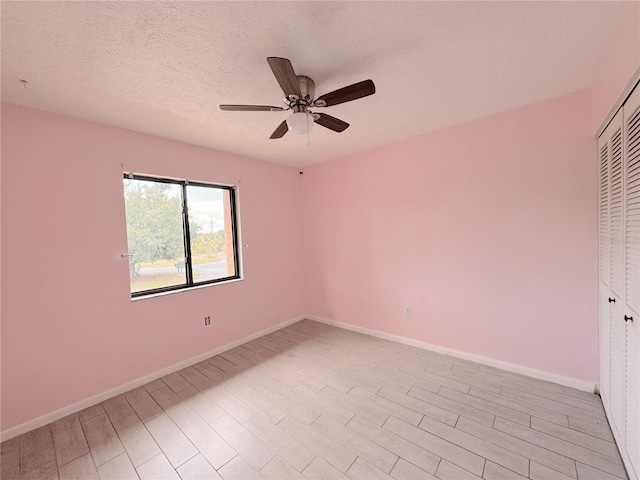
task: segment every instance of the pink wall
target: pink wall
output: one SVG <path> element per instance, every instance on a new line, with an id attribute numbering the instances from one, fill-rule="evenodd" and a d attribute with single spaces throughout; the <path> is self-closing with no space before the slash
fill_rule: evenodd
<path id="1" fill-rule="evenodd" d="M 598 381 L 596 160 L 591 128 L 590 91 L 583 91 L 431 133 L 308 168 L 303 177 L 305 260 L 309 314 L 587 381 Z M 403 315 L 406 305 L 413 307 L 413 317 Z"/>
<path id="2" fill-rule="evenodd" d="M 301 237 L 300 176 L 294 169 L 3 103 L 2 108 L 2 421 L 4 430 L 295 317 L 304 313 Z M 130 302 L 128 264 L 118 256 L 127 250 L 121 161 L 127 171 L 232 184 L 240 181 L 240 213 L 243 242 L 252 245 L 244 251 L 245 281 Z M 204 315 L 212 316 L 212 326 L 203 327 Z"/>
<path id="3" fill-rule="evenodd" d="M 592 102 L 593 118 L 592 129 L 594 133 L 598 130 L 602 123 L 636 70 L 640 67 L 640 2 L 625 2 L 619 25 L 602 61 L 595 81 L 592 88 Z"/>
<path id="4" fill-rule="evenodd" d="M 2 105 L 2 430 L 7 429 L 307 312 L 323 317 L 579 379 L 597 381 L 597 263 L 595 145 L 591 133 L 591 93 L 587 90 L 453 127 L 308 168 L 303 176 L 289 168 L 12 105 Z M 242 240 L 252 246 L 244 252 L 245 281 L 134 302 L 129 301 L 127 263 L 118 257 L 126 248 L 121 161 L 127 171 L 240 185 Z M 202 326 L 204 315 L 212 315 L 212 327 Z M 413 317 L 403 315 L 406 305 L 413 307 Z"/>

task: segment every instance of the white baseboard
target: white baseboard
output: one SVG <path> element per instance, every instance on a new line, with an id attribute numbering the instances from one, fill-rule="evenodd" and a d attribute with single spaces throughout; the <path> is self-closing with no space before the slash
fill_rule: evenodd
<path id="1" fill-rule="evenodd" d="M 563 385 L 580 390 L 592 393 L 596 391 L 597 386 L 593 383 L 538 370 L 477 355 L 450 349 L 408 338 L 336 321 L 312 315 L 303 315 L 260 331 L 238 340 L 131 381 L 109 390 L 18 425 L 0 432 L 0 441 L 5 441 L 74 413 L 141 386 L 152 381 L 234 348 L 255 339 L 286 327 L 304 319 L 308 319 L 345 329 L 404 344 L 467 360 Z"/>
<path id="2" fill-rule="evenodd" d="M 303 315 L 278 324 L 235 341 L 167 367 L 114 388 L 41 416 L 0 432 L 0 441 L 5 441 L 79 411 L 102 402 L 108 399 L 121 394 L 150 382 L 219 354 L 255 339 L 286 327 L 308 317 Z"/>
<path id="3" fill-rule="evenodd" d="M 591 393 L 595 393 L 597 388 L 597 384 L 590 382 L 576 379 L 538 370 L 523 366 L 451 349 L 408 338 L 336 321 L 312 315 L 307 315 L 306 318 L 323 323 L 345 329 L 404 344 L 471 361 L 489 366 L 566 386 L 579 390 Z"/>

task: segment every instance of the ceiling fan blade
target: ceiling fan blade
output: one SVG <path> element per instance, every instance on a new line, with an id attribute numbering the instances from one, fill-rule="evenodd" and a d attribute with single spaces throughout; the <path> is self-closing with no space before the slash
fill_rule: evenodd
<path id="1" fill-rule="evenodd" d="M 315 124 L 316 123 L 324 127 L 337 132 L 341 132 L 347 129 L 351 125 L 339 119 L 332 116 L 320 113 L 314 113 Z"/>
<path id="2" fill-rule="evenodd" d="M 372 80 L 369 79 L 331 92 L 321 96 L 314 103 L 314 105 L 319 107 L 326 106 L 331 106 L 351 101 L 374 94 L 375 92 L 375 86 Z"/>
<path id="3" fill-rule="evenodd" d="M 275 106 L 253 105 L 220 105 L 220 110 L 231 111 L 281 111 L 285 108 Z"/>
<path id="4" fill-rule="evenodd" d="M 268 57 L 267 60 L 279 84 L 287 97 L 290 95 L 296 95 L 299 99 L 301 96 L 301 92 L 297 77 L 290 61 L 286 58 L 274 57 Z"/>
<path id="5" fill-rule="evenodd" d="M 270 139 L 275 139 L 283 137 L 287 132 L 288 130 L 288 126 L 285 119 L 277 128 L 276 128 L 270 137 Z"/>

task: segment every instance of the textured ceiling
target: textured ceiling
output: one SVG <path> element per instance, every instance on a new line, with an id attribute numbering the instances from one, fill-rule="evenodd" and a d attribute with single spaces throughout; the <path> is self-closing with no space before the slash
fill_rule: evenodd
<path id="1" fill-rule="evenodd" d="M 620 16 L 622 4 L 614 2 L 102 2 L 1 2 L 2 100 L 292 166 L 305 166 L 450 125 L 589 87 Z M 316 83 L 316 96 L 371 77 L 377 86 L 376 95 L 325 109 L 315 109 L 349 122 L 351 127 L 339 134 L 315 125 L 308 146 L 306 136 L 289 135 L 274 141 L 268 137 L 289 112 L 222 112 L 219 103 L 283 105 L 282 93 L 265 60 L 269 56 L 289 57 L 297 74 L 310 76 Z M 29 81 L 25 89 L 19 79 Z"/>

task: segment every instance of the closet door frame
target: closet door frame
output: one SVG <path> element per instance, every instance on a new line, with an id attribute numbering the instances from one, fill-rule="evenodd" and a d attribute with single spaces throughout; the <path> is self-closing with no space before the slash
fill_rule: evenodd
<path id="1" fill-rule="evenodd" d="M 640 84 L 638 84 L 623 106 L 623 116 L 625 188 L 625 302 L 623 316 L 625 322 L 624 367 L 624 431 L 622 435 L 624 448 L 623 457 L 628 457 L 627 465 L 630 475 L 640 479 Z"/>

